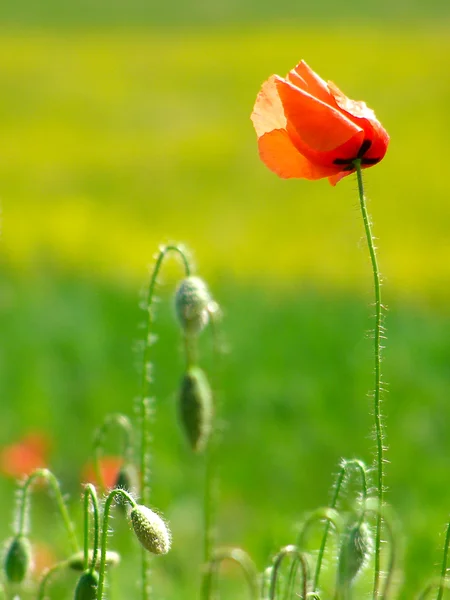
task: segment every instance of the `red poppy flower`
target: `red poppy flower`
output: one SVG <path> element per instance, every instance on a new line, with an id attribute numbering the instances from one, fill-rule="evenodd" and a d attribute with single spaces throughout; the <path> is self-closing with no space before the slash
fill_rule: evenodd
<path id="1" fill-rule="evenodd" d="M 327 177 L 333 186 L 342 178 L 355 171 L 353 160 L 360 159 L 363 168 L 377 164 L 385 155 L 389 141 L 388 134 L 376 118 L 374 112 L 362 102 L 349 99 L 331 82 L 326 83 L 302 60 L 284 79 L 276 75 L 271 76 L 263 85 L 257 97 L 251 118 L 257 133 L 260 157 L 267 167 L 282 178 L 302 178 L 313 180 Z"/>
<path id="2" fill-rule="evenodd" d="M 26 436 L 18 442 L 5 447 L 0 452 L 0 472 L 10 477 L 17 478 L 30 475 L 35 469 L 47 467 L 47 458 L 49 451 L 49 441 L 43 434 L 37 433 L 33 433 Z"/>

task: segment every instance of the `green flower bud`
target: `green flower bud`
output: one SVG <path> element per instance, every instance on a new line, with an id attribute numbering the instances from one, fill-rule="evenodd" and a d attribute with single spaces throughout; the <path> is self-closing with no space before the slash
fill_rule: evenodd
<path id="1" fill-rule="evenodd" d="M 189 276 L 181 281 L 176 291 L 175 298 L 175 307 L 178 320 L 185 333 L 189 335 L 194 335 L 199 333 L 207 325 L 209 318 L 208 307 L 211 302 L 211 297 L 207 287 L 204 281 L 198 277 L 194 276 Z"/>
<path id="2" fill-rule="evenodd" d="M 13 538 L 6 552 L 4 563 L 4 569 L 7 580 L 12 583 L 21 583 L 26 577 L 31 565 L 31 546 L 28 539 L 23 535 L 19 534 Z"/>
<path id="3" fill-rule="evenodd" d="M 84 571 L 85 566 L 84 563 L 84 552 L 78 552 L 70 557 L 67 562 L 67 566 L 72 570 L 77 571 Z M 120 556 L 117 552 L 111 551 L 106 551 L 106 567 L 111 566 L 112 567 L 118 565 L 120 561 Z M 97 554 L 95 569 L 99 570 L 100 566 L 100 562 L 101 556 L 99 551 Z M 90 565 L 93 555 L 93 551 L 89 549 L 88 557 L 88 561 Z"/>
<path id="4" fill-rule="evenodd" d="M 155 554 L 166 554 L 170 550 L 171 542 L 171 537 L 169 529 L 163 519 L 157 514 L 145 506 L 141 505 L 137 505 L 130 511 L 130 518 L 135 533 L 142 546 L 149 551 Z"/>
<path id="5" fill-rule="evenodd" d="M 338 568 L 338 577 L 339 585 L 344 587 L 350 585 L 366 566 L 373 551 L 373 544 L 369 526 L 364 522 L 352 525 L 343 539 L 340 550 Z"/>
<path id="6" fill-rule="evenodd" d="M 98 575 L 95 571 L 93 572 L 85 571 L 81 576 L 78 581 L 75 592 L 74 600 L 97 600 Z"/>
<path id="7" fill-rule="evenodd" d="M 179 397 L 179 412 L 181 423 L 190 444 L 194 451 L 199 452 L 205 448 L 212 431 L 213 423 L 213 398 L 211 389 L 205 373 L 199 367 L 190 367 L 182 379 Z"/>

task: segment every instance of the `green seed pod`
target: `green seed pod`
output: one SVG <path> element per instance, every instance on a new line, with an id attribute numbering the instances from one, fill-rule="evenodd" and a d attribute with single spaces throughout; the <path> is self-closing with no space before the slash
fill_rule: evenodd
<path id="1" fill-rule="evenodd" d="M 198 277 L 194 276 L 189 276 L 181 281 L 175 293 L 175 308 L 177 317 L 181 326 L 187 335 L 194 335 L 199 333 L 207 325 L 209 318 L 208 307 L 211 302 L 211 297 L 207 287 L 204 281 Z"/>
<path id="2" fill-rule="evenodd" d="M 84 570 L 85 567 L 84 562 L 84 552 L 78 552 L 70 557 L 67 562 L 67 566 L 72 570 L 80 572 Z M 118 565 L 120 561 L 120 556 L 117 552 L 111 551 L 106 551 L 105 561 L 107 568 L 108 566 L 112 567 Z M 98 552 L 96 562 L 95 569 L 99 570 L 100 566 L 100 552 Z M 88 556 L 88 560 L 89 564 L 91 563 L 93 554 L 93 550 L 89 550 Z"/>
<path id="3" fill-rule="evenodd" d="M 95 572 L 85 571 L 80 577 L 77 584 L 75 591 L 74 600 L 97 600 L 98 574 L 94 571 Z"/>
<path id="4" fill-rule="evenodd" d="M 369 526 L 364 522 L 352 525 L 343 539 L 340 550 L 338 568 L 338 579 L 340 587 L 345 587 L 351 584 L 367 565 L 373 550 L 373 544 Z"/>
<path id="5" fill-rule="evenodd" d="M 171 542 L 171 537 L 169 529 L 163 519 L 157 514 L 145 506 L 141 505 L 137 505 L 130 511 L 130 518 L 135 533 L 142 546 L 149 551 L 155 554 L 166 554 L 170 550 Z"/>
<path id="6" fill-rule="evenodd" d="M 19 534 L 13 538 L 5 554 L 4 569 L 7 580 L 12 583 L 21 583 L 26 577 L 32 563 L 31 556 L 31 546 L 28 539 L 23 535 Z"/>
<path id="7" fill-rule="evenodd" d="M 181 423 L 192 449 L 196 452 L 201 452 L 205 448 L 212 431 L 213 423 L 213 401 L 212 392 L 205 374 L 199 367 L 190 367 L 182 379 L 179 397 L 179 412 Z"/>

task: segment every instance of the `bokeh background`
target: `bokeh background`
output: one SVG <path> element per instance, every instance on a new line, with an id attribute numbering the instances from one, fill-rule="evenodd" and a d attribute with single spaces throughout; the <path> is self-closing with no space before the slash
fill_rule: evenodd
<path id="1" fill-rule="evenodd" d="M 402 598 L 411 599 L 435 571 L 450 506 L 449 392 L 450 388 L 450 218 L 447 135 L 450 128 L 450 8 L 445 0 L 387 0 L 355 4 L 326 1 L 190 1 L 96 0 L 73 2 L 9 0 L 0 4 L 0 190 L 2 210 L 0 322 L 0 446 L 7 449 L 32 435 L 41 441 L 42 458 L 60 478 L 75 510 L 91 448 L 92 433 L 108 412 L 132 413 L 138 389 L 136 342 L 140 334 L 139 294 L 158 244 L 172 240 L 186 243 L 223 310 L 226 348 L 222 380 L 223 447 L 221 454 L 221 499 L 218 509 L 220 542 L 246 547 L 261 569 L 280 545 L 291 542 L 302 514 L 327 503 L 340 457 L 359 457 L 370 463 L 373 458 L 371 388 L 372 283 L 354 181 L 350 176 L 333 189 L 325 182 L 281 181 L 260 164 L 249 116 L 260 84 L 272 73 L 284 74 L 301 58 L 355 99 L 365 99 L 391 134 L 391 146 L 383 163 L 365 174 L 383 275 L 388 339 L 384 355 L 385 405 L 389 464 L 387 468 L 388 498 L 400 520 L 403 534 L 405 582 Z M 176 423 L 176 394 L 182 367 L 180 336 L 173 318 L 172 295 L 179 268 L 172 262 L 161 281 L 154 359 L 158 410 L 154 434 L 154 504 L 172 521 L 174 552 L 155 566 L 155 589 L 166 598 L 195 598 L 198 580 L 201 466 L 190 454 Z M 64 558 L 67 544 L 50 500 L 38 490 L 32 510 L 32 540 L 41 544 L 41 552 Z M 131 591 L 137 576 L 136 549 L 124 523 L 117 518 L 117 544 L 124 548 L 124 566 L 116 573 L 116 599 Z M 14 479 L 3 462 L 0 486 L 1 537 L 10 536 L 14 502 Z M 71 598 L 75 577 L 71 575 L 55 587 L 54 598 Z M 117 439 L 107 451 L 117 453 Z"/>

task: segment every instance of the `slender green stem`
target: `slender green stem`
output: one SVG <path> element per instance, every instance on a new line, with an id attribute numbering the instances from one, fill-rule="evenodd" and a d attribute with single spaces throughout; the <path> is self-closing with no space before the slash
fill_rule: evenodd
<path id="1" fill-rule="evenodd" d="M 364 463 L 358 459 L 344 460 L 341 463 L 341 467 L 334 486 L 334 493 L 329 508 L 334 510 L 336 509 L 340 493 L 346 476 L 352 467 L 356 468 L 359 472 L 361 477 L 361 502 L 364 507 L 367 497 L 367 482 L 366 469 Z M 318 591 L 319 580 L 321 569 L 330 527 L 332 523 L 328 518 L 326 521 L 319 551 L 317 558 L 313 583 L 313 591 Z"/>
<path id="2" fill-rule="evenodd" d="M 64 499 L 61 492 L 59 482 L 53 473 L 47 469 L 38 469 L 31 473 L 28 477 L 23 485 L 20 500 L 17 524 L 17 530 L 20 535 L 26 528 L 26 522 L 28 502 L 28 498 L 32 483 L 37 479 L 43 479 L 53 490 L 58 508 L 64 523 L 73 552 L 75 553 L 79 551 L 79 545 L 77 539 L 74 525 L 70 518 Z"/>
<path id="3" fill-rule="evenodd" d="M 294 545 L 288 545 L 280 550 L 280 551 L 276 556 L 274 560 L 273 570 L 271 574 L 271 579 L 269 591 L 269 600 L 275 600 L 279 570 L 280 570 L 282 563 L 287 556 L 292 556 L 295 560 L 299 561 L 302 571 L 302 593 L 300 597 L 306 599 L 307 590 L 309 579 L 309 572 L 308 563 L 304 554 Z"/>
<path id="4" fill-rule="evenodd" d="M 443 553 L 443 557 L 441 571 L 441 578 L 437 596 L 436 600 L 442 600 L 444 592 L 445 586 L 445 579 L 447 571 L 447 566 L 448 556 L 450 541 L 450 521 L 447 527 Z"/>
<path id="5" fill-rule="evenodd" d="M 91 484 L 86 484 L 84 492 L 84 566 L 85 570 L 89 569 L 91 573 L 94 571 L 97 563 L 97 559 L 99 542 L 99 506 L 98 499 L 95 487 Z M 92 558 L 90 568 L 89 565 L 89 506 L 90 502 L 92 503 L 94 532 Z"/>
<path id="6" fill-rule="evenodd" d="M 229 549 L 220 549 L 216 551 L 207 567 L 207 577 L 216 581 L 218 577 L 218 573 L 221 563 L 227 560 L 235 563 L 240 566 L 245 577 L 248 587 L 249 596 L 251 600 L 258 600 L 259 596 L 258 583 L 258 576 L 256 568 L 252 560 L 246 552 L 238 548 L 233 548 Z M 213 586 L 211 583 L 210 587 L 212 590 Z"/>
<path id="7" fill-rule="evenodd" d="M 205 570 L 211 559 L 211 555 L 214 544 L 213 511 L 213 474 L 214 470 L 213 465 L 213 456 L 212 449 L 208 446 L 205 451 L 205 470 L 204 489 L 203 512 L 203 531 L 204 535 L 203 544 L 203 562 Z M 203 576 L 201 596 L 203 600 L 209 600 L 211 592 L 211 579 L 208 575 L 206 569 Z"/>
<path id="8" fill-rule="evenodd" d="M 203 545 L 203 559 L 204 569 L 209 564 L 215 544 L 215 529 L 214 525 L 215 515 L 215 507 L 218 503 L 216 464 L 216 454 L 218 443 L 218 434 L 216 426 L 218 410 L 218 396 L 217 391 L 219 387 L 219 379 L 221 372 L 221 353 L 222 345 L 220 342 L 218 328 L 218 307 L 214 302 L 215 311 L 209 311 L 209 324 L 212 335 L 212 344 L 215 367 L 215 379 L 213 383 L 213 387 L 215 399 L 215 405 L 214 420 L 211 438 L 205 450 L 205 465 L 204 488 L 203 511 L 203 532 L 204 536 Z M 211 580 L 205 570 L 201 588 L 201 599 L 208 600 L 211 592 L 210 587 Z"/>
<path id="9" fill-rule="evenodd" d="M 373 273 L 375 300 L 374 360 L 374 409 L 376 444 L 377 493 L 377 495 L 381 511 L 384 501 L 384 459 L 383 430 L 381 408 L 381 346 L 382 324 L 381 281 L 371 224 L 366 205 L 363 184 L 361 164 L 361 159 L 353 161 L 356 171 L 360 205 Z M 373 594 L 374 600 L 378 599 L 381 572 L 380 561 L 382 538 L 382 525 L 381 512 L 376 517 L 374 581 Z"/>
<path id="10" fill-rule="evenodd" d="M 362 520 L 364 520 L 366 514 L 372 513 L 380 516 L 384 525 L 387 535 L 387 539 L 389 550 L 389 557 L 387 561 L 387 567 L 384 581 L 384 585 L 380 595 L 381 600 L 388 600 L 390 597 L 390 589 L 392 584 L 396 566 L 398 559 L 398 539 L 399 535 L 397 523 L 395 518 L 389 510 L 387 506 L 380 507 L 377 501 L 377 506 L 372 506 L 368 503 L 367 507 L 362 512 Z"/>
<path id="11" fill-rule="evenodd" d="M 54 565 L 45 572 L 40 581 L 37 596 L 37 600 L 45 600 L 46 594 L 46 589 L 50 579 L 52 578 L 55 573 L 62 569 L 67 567 L 67 561 L 63 561 Z"/>
<path id="12" fill-rule="evenodd" d="M 175 253 L 181 256 L 186 276 L 190 276 L 190 267 L 184 250 L 177 246 L 169 245 L 161 248 L 156 260 L 150 280 L 145 300 L 145 304 L 147 317 L 145 327 L 140 389 L 140 421 L 141 433 L 140 456 L 140 476 L 141 502 L 147 506 L 150 502 L 150 457 L 149 446 L 150 442 L 151 400 L 148 396 L 148 388 L 151 381 L 150 366 L 150 353 L 152 342 L 151 335 L 153 323 L 152 307 L 157 279 L 164 259 L 168 253 Z M 142 600 L 149 600 L 149 553 L 142 549 L 141 557 L 142 573 Z"/>
<path id="13" fill-rule="evenodd" d="M 431 580 L 421 592 L 417 598 L 417 600 L 426 600 L 430 595 L 434 588 L 442 586 L 443 590 L 450 590 L 450 582 L 446 580 L 442 581 L 442 578 L 436 578 Z"/>
<path id="14" fill-rule="evenodd" d="M 125 460 L 131 460 L 133 452 L 133 430 L 131 422 L 125 415 L 119 413 L 115 413 L 107 416 L 101 426 L 95 432 L 93 447 L 94 453 L 94 465 L 96 477 L 101 491 L 105 492 L 106 488 L 100 462 L 101 456 L 106 435 L 109 429 L 114 426 L 118 427 L 123 431 L 124 437 L 122 455 Z"/>
<path id="15" fill-rule="evenodd" d="M 109 527 L 109 521 L 111 508 L 112 504 L 116 497 L 120 495 L 129 502 L 133 508 L 137 505 L 135 501 L 129 493 L 122 489 L 115 489 L 109 493 L 105 502 L 103 515 L 101 539 L 101 552 L 99 574 L 99 581 L 97 595 L 98 600 L 103 600 L 103 594 L 106 569 L 106 555 Z"/>

